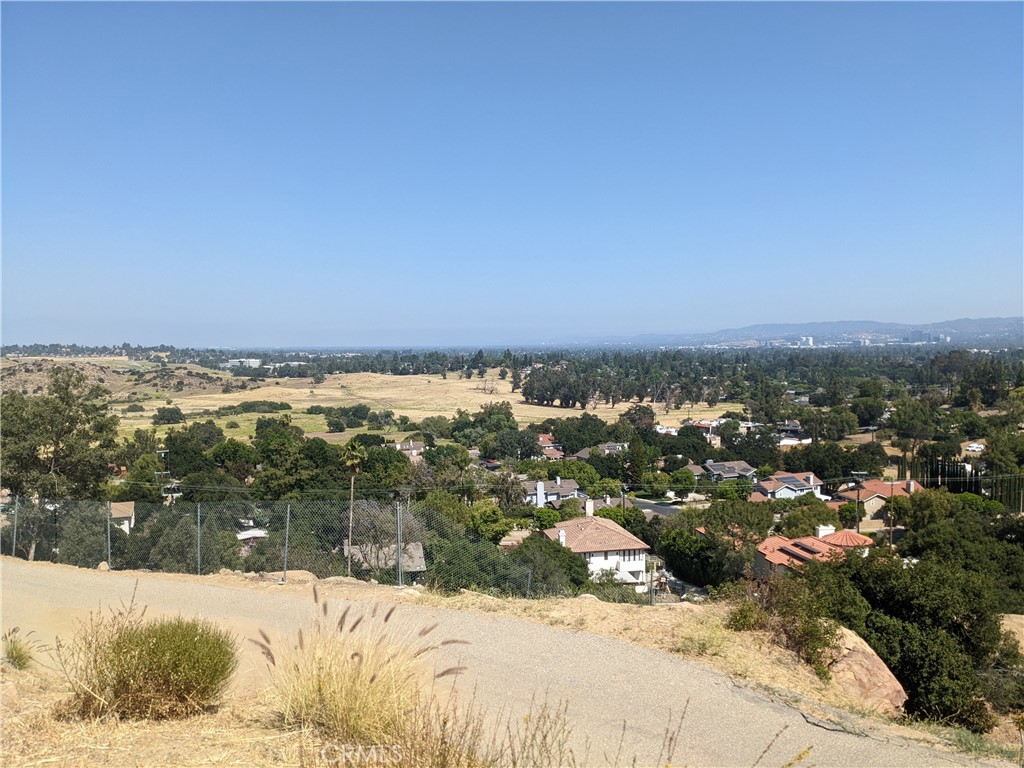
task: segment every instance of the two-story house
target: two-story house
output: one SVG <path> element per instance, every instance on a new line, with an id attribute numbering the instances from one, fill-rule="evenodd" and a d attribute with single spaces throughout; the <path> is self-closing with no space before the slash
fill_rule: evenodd
<path id="1" fill-rule="evenodd" d="M 647 553 L 649 546 L 609 519 L 589 515 L 558 523 L 552 528 L 544 530 L 543 534 L 586 559 L 592 578 L 606 572 L 611 573 L 618 582 L 632 587 L 639 593 L 647 592 Z"/>

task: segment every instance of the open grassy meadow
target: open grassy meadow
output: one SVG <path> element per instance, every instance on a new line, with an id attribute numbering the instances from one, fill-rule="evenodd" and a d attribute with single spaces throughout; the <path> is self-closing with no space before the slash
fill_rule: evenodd
<path id="1" fill-rule="evenodd" d="M 325 417 L 304 413 L 309 406 L 349 406 L 365 402 L 373 410 L 388 410 L 416 421 L 431 415 L 453 416 L 459 408 L 473 412 L 489 402 L 510 401 L 517 421 L 522 425 L 540 422 L 547 418 L 579 416 L 582 410 L 539 406 L 524 402 L 520 394 L 511 391 L 511 382 L 499 380 L 496 368 L 482 378 L 463 379 L 452 373 L 446 379 L 436 375 L 395 376 L 384 374 L 363 373 L 330 375 L 319 385 L 308 379 L 268 379 L 259 383 L 192 365 L 162 367 L 125 358 L 74 358 L 44 359 L 22 358 L 3 361 L 4 390 L 16 388 L 28 394 L 45 392 L 46 372 L 53 365 L 73 365 L 112 391 L 114 412 L 121 418 L 121 434 L 130 434 L 137 428 L 150 427 L 156 408 L 174 404 L 190 418 L 210 418 L 199 414 L 246 401 L 266 400 L 290 403 L 292 422 L 308 433 L 326 433 Z M 702 405 L 664 412 L 663 407 L 656 408 L 661 424 L 677 426 L 686 418 L 715 418 L 729 407 L 725 403 L 712 408 Z M 244 437 L 252 434 L 259 414 L 246 414 L 213 418 L 229 436 Z M 612 423 L 631 405 L 621 402 L 614 408 L 600 402 L 586 411 Z M 347 432 L 330 438 L 347 439 L 353 432 Z M 231 391 L 224 392 L 225 384 L 231 384 Z M 128 411 L 130 405 L 143 410 Z M 239 426 L 226 427 L 230 421 Z"/>

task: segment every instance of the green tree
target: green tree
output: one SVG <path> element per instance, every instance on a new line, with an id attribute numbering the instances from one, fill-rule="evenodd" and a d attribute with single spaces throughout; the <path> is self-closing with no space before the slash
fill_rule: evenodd
<path id="1" fill-rule="evenodd" d="M 606 497 L 617 498 L 621 495 L 623 486 L 619 480 L 612 478 L 602 478 L 590 484 L 587 491 L 590 496 L 596 498 Z"/>
<path id="2" fill-rule="evenodd" d="M 155 503 L 159 503 L 163 500 L 159 478 L 164 469 L 163 461 L 153 452 L 139 457 L 129 469 L 124 484 L 111 488 L 111 500 L 116 501 L 139 501 Z"/>
<path id="3" fill-rule="evenodd" d="M 671 481 L 670 476 L 662 472 L 647 472 L 643 474 L 641 481 L 644 490 L 652 496 L 664 497 L 667 493 L 669 489 Z"/>
<path id="4" fill-rule="evenodd" d="M 670 486 L 676 493 L 680 497 L 685 497 L 694 491 L 696 487 L 696 478 L 692 471 L 684 467 L 672 472 L 670 476 Z"/>
<path id="5" fill-rule="evenodd" d="M 0 433 L 0 452 L 3 456 L 2 486 L 17 496 L 36 494 L 43 498 L 98 498 L 101 484 L 109 473 L 108 462 L 114 451 L 118 418 L 110 414 L 106 390 L 89 382 L 81 371 L 73 368 L 56 367 L 50 370 L 47 396 L 26 397 L 17 392 L 5 393 L 0 400 L 4 426 Z"/>
<path id="6" fill-rule="evenodd" d="M 792 538 L 814 535 L 815 526 L 824 525 L 831 525 L 837 528 L 841 526 L 840 520 L 836 512 L 823 503 L 812 497 L 812 502 L 796 507 L 783 516 L 779 525 L 782 535 Z"/>
<path id="7" fill-rule="evenodd" d="M 585 560 L 579 555 L 545 536 L 535 534 L 527 538 L 511 552 L 511 559 L 531 569 L 531 592 L 535 594 L 573 594 L 589 580 L 589 572 Z"/>
<path id="8" fill-rule="evenodd" d="M 342 453 L 342 462 L 350 475 L 350 489 L 348 513 L 348 536 L 347 541 L 351 543 L 353 530 L 355 480 L 363 463 L 367 458 L 366 449 L 354 441 L 349 441 L 344 447 Z M 351 563 L 352 549 L 350 545 L 347 551 L 346 570 L 347 575 L 351 577 Z"/>
<path id="9" fill-rule="evenodd" d="M 185 417 L 179 406 L 168 406 L 166 407 L 158 407 L 152 418 L 152 423 L 156 425 L 179 424 L 185 422 Z"/>

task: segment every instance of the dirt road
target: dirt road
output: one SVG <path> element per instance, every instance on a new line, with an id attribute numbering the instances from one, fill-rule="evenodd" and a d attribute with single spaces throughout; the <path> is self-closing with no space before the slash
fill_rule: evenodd
<path id="1" fill-rule="evenodd" d="M 907 738 L 913 732 L 845 714 L 826 719 L 814 718 L 766 694 L 737 684 L 717 671 L 673 655 L 616 640 L 498 616 L 415 606 L 414 598 L 383 589 L 323 584 L 320 594 L 332 600 L 396 600 L 419 623 L 440 622 L 446 636 L 468 640 L 472 645 L 450 645 L 437 663 L 465 665 L 469 671 L 458 680 L 459 691 L 475 691 L 477 701 L 492 710 L 526 713 L 535 697 L 566 701 L 573 730 L 573 751 L 589 765 L 628 764 L 635 755 L 638 766 L 657 762 L 667 728 L 689 702 L 673 764 L 720 766 L 784 765 L 809 747 L 813 752 L 801 765 L 851 766 L 1009 765 L 993 760 L 980 761 Z M 129 599 L 137 584 L 137 601 L 148 607 L 148 614 L 180 614 L 210 617 L 244 637 L 254 637 L 258 629 L 288 637 L 310 613 L 310 586 L 251 583 L 239 577 L 213 577 L 92 571 L 4 558 L 0 558 L 3 629 L 17 625 L 47 640 L 73 631 L 75 619 L 85 617 L 91 610 Z M 247 643 L 235 695 L 249 695 L 262 684 L 265 669 L 262 657 Z"/>

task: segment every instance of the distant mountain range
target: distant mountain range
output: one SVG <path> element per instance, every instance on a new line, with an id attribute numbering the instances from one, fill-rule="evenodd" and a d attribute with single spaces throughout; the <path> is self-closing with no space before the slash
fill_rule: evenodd
<path id="1" fill-rule="evenodd" d="M 949 337 L 951 343 L 962 344 L 978 341 L 990 346 L 994 343 L 1010 345 L 1024 345 L 1024 317 L 1003 318 L 967 318 L 923 324 L 913 324 L 860 320 L 754 325 L 705 333 L 654 334 L 598 339 L 578 339 L 573 343 L 586 343 L 625 344 L 646 347 L 655 346 L 698 346 L 712 344 L 798 340 L 802 337 L 813 337 L 815 345 L 853 340 L 867 337 L 881 342 L 888 338 L 891 342 L 910 341 L 929 341 L 941 337 Z"/>

